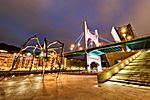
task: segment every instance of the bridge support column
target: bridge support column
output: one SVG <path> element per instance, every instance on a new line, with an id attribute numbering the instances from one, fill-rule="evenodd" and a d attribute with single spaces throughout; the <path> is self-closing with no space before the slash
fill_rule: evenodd
<path id="1" fill-rule="evenodd" d="M 86 59 L 86 65 L 87 63 L 86 67 L 88 68 L 86 68 L 88 72 L 91 72 L 90 60 L 90 56 L 87 52 Z"/>
<path id="2" fill-rule="evenodd" d="M 121 44 L 122 51 L 124 52 L 128 51 L 126 49 L 126 45 L 125 44 Z"/>
<path id="3" fill-rule="evenodd" d="M 127 52 L 131 51 L 131 50 L 126 44 L 126 50 Z"/>
<path id="4" fill-rule="evenodd" d="M 127 50 L 128 52 L 132 50 L 125 44 L 122 44 L 121 47 L 122 47 L 122 51 L 126 52 Z"/>
<path id="5" fill-rule="evenodd" d="M 97 66 L 98 72 L 102 72 L 103 71 L 102 68 L 101 61 L 101 57 L 99 57 L 100 61 L 99 62 L 99 66 Z"/>
<path id="6" fill-rule="evenodd" d="M 97 68 L 97 72 L 101 72 L 102 71 L 101 58 L 100 56 L 93 55 L 88 53 L 87 56 L 87 60 L 86 58 L 87 62 L 87 71 L 90 72 L 92 71 L 91 67 L 91 63 L 94 62 L 98 64 Z"/>

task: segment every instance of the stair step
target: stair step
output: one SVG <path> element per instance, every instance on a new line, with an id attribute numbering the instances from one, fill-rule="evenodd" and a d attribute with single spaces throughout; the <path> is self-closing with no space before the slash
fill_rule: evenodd
<path id="1" fill-rule="evenodd" d="M 150 82 L 145 82 L 135 81 L 123 80 L 116 80 L 110 79 L 109 81 L 113 82 L 117 82 L 122 83 L 131 84 L 143 86 L 149 86 L 150 88 Z"/>
<path id="2" fill-rule="evenodd" d="M 112 82 L 117 82 L 122 83 L 131 84 L 143 86 L 150 86 L 150 53 L 142 53 L 137 59 L 133 60 L 134 61 L 128 64 L 128 65 L 123 68 L 125 69 L 123 69 L 110 79 L 108 80 Z"/>

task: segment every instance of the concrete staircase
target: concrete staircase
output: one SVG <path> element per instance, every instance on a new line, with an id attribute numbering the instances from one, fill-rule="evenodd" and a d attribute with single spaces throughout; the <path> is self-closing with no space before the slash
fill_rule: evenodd
<path id="1" fill-rule="evenodd" d="M 131 84 L 143 86 L 150 86 L 150 52 L 143 52 L 141 55 L 130 63 L 123 69 L 118 73 L 114 75 L 111 79 L 108 80 L 112 82 L 117 82 Z"/>

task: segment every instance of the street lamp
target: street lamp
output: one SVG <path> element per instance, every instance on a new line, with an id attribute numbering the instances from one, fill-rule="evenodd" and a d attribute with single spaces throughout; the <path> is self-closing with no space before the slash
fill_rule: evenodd
<path id="1" fill-rule="evenodd" d="M 99 46 L 102 46 L 104 44 L 101 42 L 100 41 Z"/>
<path id="2" fill-rule="evenodd" d="M 83 48 L 81 47 L 79 47 L 79 50 L 83 50 Z"/>
<path id="3" fill-rule="evenodd" d="M 126 37 L 126 33 L 124 33 L 121 35 L 125 38 Z"/>
<path id="4" fill-rule="evenodd" d="M 126 33 L 127 32 L 127 28 L 126 27 L 122 27 L 121 29 L 121 33 Z"/>
<path id="5" fill-rule="evenodd" d="M 71 52 L 73 49 L 74 48 L 70 48 Z"/>
<path id="6" fill-rule="evenodd" d="M 32 54 L 29 52 L 25 54 L 28 56 L 30 56 Z"/>
<path id="7" fill-rule="evenodd" d="M 76 45 L 80 46 L 82 44 L 79 43 Z"/>
<path id="8" fill-rule="evenodd" d="M 76 46 L 73 44 L 71 44 L 71 48 L 74 48 Z"/>
<path id="9" fill-rule="evenodd" d="M 75 47 L 75 45 L 73 44 L 71 44 L 70 48 L 71 52 Z"/>
<path id="10" fill-rule="evenodd" d="M 71 51 L 75 49 L 82 50 L 84 49 L 82 48 L 80 43 L 78 43 L 77 46 L 75 44 L 71 44 L 70 49 Z"/>
<path id="11" fill-rule="evenodd" d="M 126 41 L 127 39 L 126 40 L 127 33 L 127 27 L 121 27 L 121 34 Z"/>
<path id="12" fill-rule="evenodd" d="M 127 39 L 130 40 L 132 39 L 132 36 L 129 35 L 128 37 L 127 35 Z"/>

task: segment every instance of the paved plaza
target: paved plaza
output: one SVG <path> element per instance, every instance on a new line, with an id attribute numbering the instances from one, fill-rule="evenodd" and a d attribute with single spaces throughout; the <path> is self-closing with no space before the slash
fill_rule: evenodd
<path id="1" fill-rule="evenodd" d="M 110 82 L 107 82 L 103 84 L 101 84 L 101 88 L 97 86 L 97 76 L 95 75 L 74 75 L 60 74 L 58 79 L 56 81 L 56 78 L 57 74 L 47 74 L 46 73 L 44 82 L 42 82 L 42 78 L 40 74 L 36 75 L 22 76 L 7 78 L 0 82 L 0 100 L 149 100 L 150 98 L 150 89 L 146 89 L 134 87 L 130 87 L 119 85 L 114 84 Z"/>

